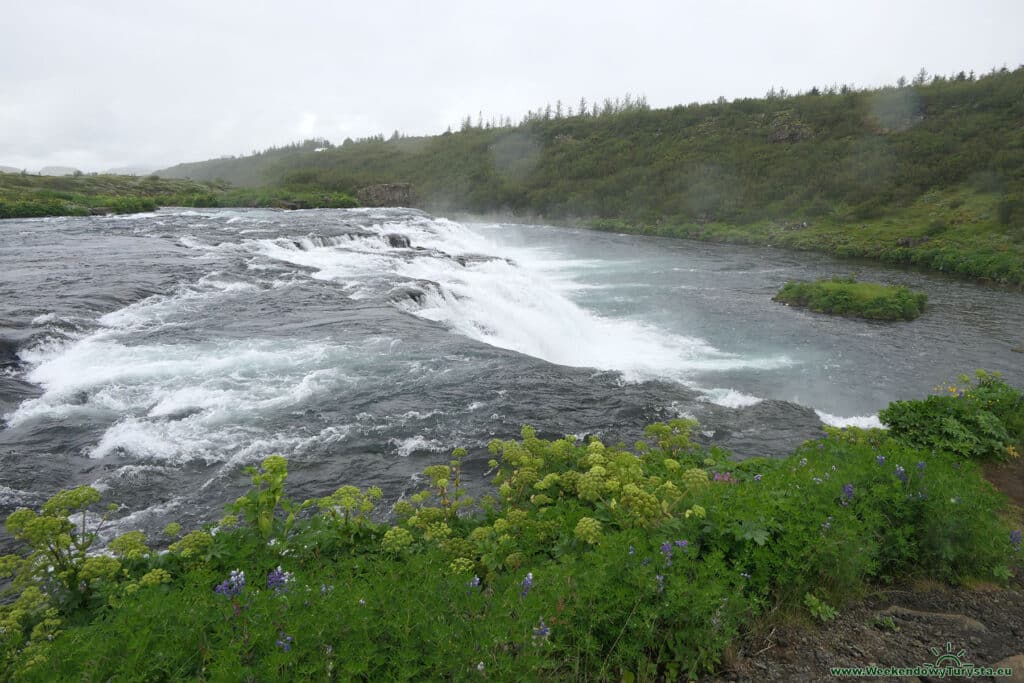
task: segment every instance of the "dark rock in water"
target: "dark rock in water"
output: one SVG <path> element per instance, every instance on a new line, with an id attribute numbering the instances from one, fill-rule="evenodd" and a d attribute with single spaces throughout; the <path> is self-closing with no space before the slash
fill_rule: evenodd
<path id="1" fill-rule="evenodd" d="M 0 367 L 12 366 L 13 367 L 19 365 L 20 361 L 17 352 L 19 347 L 18 343 L 11 339 L 0 337 Z"/>
<path id="2" fill-rule="evenodd" d="M 411 244 L 407 236 L 399 234 L 386 234 L 386 238 L 389 245 L 394 248 L 411 248 Z"/>
<path id="3" fill-rule="evenodd" d="M 405 207 L 412 206 L 415 202 L 415 197 L 410 183 L 394 183 L 374 185 L 362 188 L 357 191 L 357 199 L 363 207 Z"/>
<path id="4" fill-rule="evenodd" d="M 426 293 L 422 291 L 414 289 L 403 289 L 393 294 L 390 298 L 394 301 L 398 301 L 404 299 L 409 299 L 419 305 L 423 305 L 425 302 Z"/>
<path id="5" fill-rule="evenodd" d="M 451 258 L 462 266 L 466 266 L 470 264 L 502 260 L 511 265 L 516 265 L 513 260 L 506 258 L 501 258 L 483 255 L 467 254 L 454 256 Z"/>

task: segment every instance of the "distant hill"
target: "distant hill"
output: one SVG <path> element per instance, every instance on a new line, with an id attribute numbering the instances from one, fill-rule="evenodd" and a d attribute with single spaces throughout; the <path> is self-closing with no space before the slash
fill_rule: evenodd
<path id="1" fill-rule="evenodd" d="M 151 166 L 125 166 L 108 169 L 103 173 L 107 174 L 133 176 L 140 176 L 152 174 L 156 169 Z"/>
<path id="2" fill-rule="evenodd" d="M 0 173 L 20 173 L 22 169 L 14 168 L 16 167 L 4 166 L 0 165 Z"/>
<path id="3" fill-rule="evenodd" d="M 158 172 L 162 176 L 224 181 L 243 186 L 272 186 L 352 192 L 371 183 L 410 182 L 425 206 L 445 210 L 506 211 L 556 217 L 613 218 L 653 222 L 666 219 L 727 222 L 740 225 L 767 219 L 810 220 L 836 215 L 858 220 L 881 216 L 908 205 L 929 192 L 956 187 L 1017 196 L 1024 185 L 1024 68 L 993 73 L 977 79 L 963 74 L 905 86 L 860 91 L 845 87 L 823 91 L 657 109 L 629 100 L 569 111 L 549 108 L 530 114 L 520 125 L 476 126 L 467 121 L 459 132 L 419 138 L 379 137 L 318 151 L 325 142 L 314 140 L 249 156 L 183 164 Z"/>
<path id="4" fill-rule="evenodd" d="M 79 174 L 82 172 L 72 167 L 54 166 L 47 166 L 40 169 L 39 174 L 45 176 L 65 176 Z"/>

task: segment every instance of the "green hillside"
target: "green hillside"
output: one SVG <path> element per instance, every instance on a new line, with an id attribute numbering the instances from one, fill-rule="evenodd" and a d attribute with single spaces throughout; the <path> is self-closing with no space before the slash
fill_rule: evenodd
<path id="1" fill-rule="evenodd" d="M 152 211 L 161 206 L 224 207 L 329 208 L 342 208 L 356 206 L 355 199 L 342 193 L 289 191 L 285 189 L 264 189 L 234 188 L 221 181 L 196 181 L 185 179 L 167 179 L 152 175 L 144 177 L 113 175 L 42 176 L 0 173 L 0 219 L 51 216 L 95 215 Z"/>
<path id="2" fill-rule="evenodd" d="M 836 87 L 794 96 L 774 93 L 765 98 L 651 109 L 642 101 L 628 100 L 533 112 L 517 125 L 473 125 L 468 119 L 459 132 L 416 138 L 378 136 L 337 146 L 318 139 L 242 157 L 179 165 L 161 172 L 162 176 L 226 181 L 243 186 L 276 186 L 295 190 L 353 192 L 373 183 L 411 182 L 423 206 L 436 211 L 500 212 L 562 220 L 577 220 L 609 229 L 815 249 L 906 262 L 1007 282 L 1024 283 L 1024 69 L 995 71 L 981 78 L 960 74 L 951 78 L 917 79 L 914 85 L 868 90 Z"/>

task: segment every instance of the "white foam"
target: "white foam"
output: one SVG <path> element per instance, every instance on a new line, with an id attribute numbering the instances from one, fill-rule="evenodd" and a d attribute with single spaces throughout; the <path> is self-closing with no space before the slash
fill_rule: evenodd
<path id="1" fill-rule="evenodd" d="M 398 455 L 406 457 L 417 451 L 423 451 L 442 452 L 449 449 L 446 445 L 436 440 L 428 439 L 421 435 L 416 436 L 404 439 L 389 439 L 389 444 L 394 447 Z"/>
<path id="2" fill-rule="evenodd" d="M 880 428 L 884 429 L 885 427 L 880 421 L 877 414 L 868 416 L 843 417 L 830 414 L 819 410 L 814 410 L 818 417 L 824 424 L 840 428 L 855 427 L 866 429 L 875 428 Z"/>
<path id="3" fill-rule="evenodd" d="M 9 508 L 19 506 L 27 506 L 36 504 L 40 499 L 41 495 L 28 491 L 14 489 L 8 486 L 0 485 L 0 507 Z"/>
<path id="4" fill-rule="evenodd" d="M 562 365 L 622 371 L 629 380 L 684 376 L 698 371 L 721 371 L 745 368 L 772 369 L 793 363 L 787 356 L 747 357 L 720 351 L 701 339 L 670 333 L 640 321 L 602 317 L 574 303 L 568 294 L 583 286 L 566 274 L 567 270 L 603 266 L 601 261 L 570 260 L 543 250 L 503 246 L 455 222 L 419 216 L 400 223 L 383 223 L 367 229 L 378 238 L 313 236 L 297 239 L 253 240 L 247 247 L 259 256 L 314 269 L 314 278 L 339 281 L 354 299 L 383 294 L 403 282 L 432 282 L 438 286 L 425 288 L 422 305 L 409 299 L 396 304 L 411 314 L 443 324 L 458 333 L 489 345 L 516 351 Z M 413 246 L 425 249 L 410 256 L 408 250 L 390 248 L 383 236 L 392 233 L 404 234 Z M 462 256 L 483 257 L 458 260 Z"/>
<path id="5" fill-rule="evenodd" d="M 40 315 L 32 319 L 31 324 L 33 326 L 39 326 L 55 322 L 59 319 L 56 313 L 51 312 L 46 314 Z"/>
<path id="6" fill-rule="evenodd" d="M 763 402 L 761 398 L 729 388 L 715 388 L 703 390 L 706 395 L 700 399 L 720 406 L 730 408 L 739 408 L 751 406 Z"/>

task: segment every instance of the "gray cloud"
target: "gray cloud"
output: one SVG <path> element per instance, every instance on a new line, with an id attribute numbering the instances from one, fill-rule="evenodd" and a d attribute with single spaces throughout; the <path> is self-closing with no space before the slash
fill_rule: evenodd
<path id="1" fill-rule="evenodd" d="M 365 3 L 319 1 L 271 2 L 226 0 L 157 3 L 55 0 L 5 8 L 5 35 L 0 44 L 0 164 L 33 168 L 56 163 L 95 170 L 132 164 L 162 165 L 233 154 L 318 135 L 335 141 L 397 130 L 410 134 L 438 133 L 470 114 L 521 116 L 528 109 L 561 99 L 568 104 L 631 93 L 645 95 L 652 106 L 761 95 L 773 86 L 793 91 L 834 82 L 876 86 L 914 75 L 920 67 L 942 74 L 1024 63 L 1024 45 L 1017 34 L 1024 21 L 1024 4 L 1016 0 L 980 0 L 971 4 L 941 0 L 830 2 L 652 2 L 550 1 L 425 3 L 388 1 Z"/>

